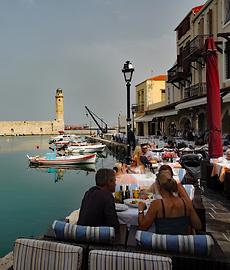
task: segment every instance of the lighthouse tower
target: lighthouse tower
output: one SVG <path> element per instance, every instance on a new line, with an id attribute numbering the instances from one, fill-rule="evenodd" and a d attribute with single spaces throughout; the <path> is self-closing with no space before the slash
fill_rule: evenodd
<path id="1" fill-rule="evenodd" d="M 56 121 L 64 122 L 64 99 L 62 89 L 58 88 L 56 91 L 56 97 L 55 95 L 56 103 Z"/>

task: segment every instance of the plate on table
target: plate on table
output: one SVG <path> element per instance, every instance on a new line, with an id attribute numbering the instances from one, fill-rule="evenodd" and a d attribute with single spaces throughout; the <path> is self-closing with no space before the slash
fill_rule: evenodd
<path id="1" fill-rule="evenodd" d="M 117 212 L 119 212 L 123 211 L 128 210 L 128 206 L 124 204 L 116 203 L 115 204 L 115 208 Z"/>
<path id="2" fill-rule="evenodd" d="M 141 202 L 139 201 L 146 202 L 146 200 L 140 199 L 125 199 L 124 202 L 125 205 L 129 205 L 128 206 L 137 208 L 138 207 L 138 203 Z"/>

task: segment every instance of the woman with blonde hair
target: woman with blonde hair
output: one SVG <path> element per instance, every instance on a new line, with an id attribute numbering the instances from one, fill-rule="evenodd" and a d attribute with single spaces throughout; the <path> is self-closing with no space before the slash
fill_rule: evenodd
<path id="1" fill-rule="evenodd" d="M 151 204 L 146 214 L 147 215 L 143 214 L 146 207 L 145 203 L 139 201 L 138 208 L 138 218 L 139 228 L 145 230 L 149 229 L 155 222 L 155 229 L 156 233 L 163 234 L 191 234 L 192 229 L 201 230 L 201 223 L 199 218 L 196 213 L 190 200 L 185 200 L 187 199 L 173 195 L 178 192 L 178 186 L 176 181 L 167 173 L 160 173 L 157 177 L 157 181 L 159 185 L 160 191 L 161 196 L 162 194 L 162 199 L 154 200 Z"/>
<path id="2" fill-rule="evenodd" d="M 137 145 L 139 146 L 136 146 L 134 151 L 133 154 L 131 161 L 131 165 L 129 166 L 128 171 L 130 173 L 144 173 L 145 171 L 145 167 L 143 163 L 141 161 L 142 151 L 141 146 Z"/>

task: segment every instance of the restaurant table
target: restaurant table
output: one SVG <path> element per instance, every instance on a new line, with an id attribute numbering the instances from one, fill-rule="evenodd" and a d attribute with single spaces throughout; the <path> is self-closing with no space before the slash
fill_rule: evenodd
<path id="1" fill-rule="evenodd" d="M 138 225 L 138 208 L 132 207 L 128 207 L 128 210 L 123 211 L 119 212 L 117 212 L 118 217 L 120 225 L 121 224 L 127 224 L 128 227 L 132 225 Z"/>
<path id="2" fill-rule="evenodd" d="M 127 224 L 128 227 L 132 225 L 138 225 L 138 209 L 139 208 L 135 207 L 128 206 L 128 209 L 124 211 L 117 212 L 120 224 Z M 193 200 L 195 191 L 195 189 L 193 185 L 183 185 L 191 200 Z M 146 200 L 142 200 L 146 203 L 147 207 L 148 208 L 152 200 L 148 200 L 150 199 Z M 148 210 L 145 210 L 145 214 L 146 212 Z M 135 200 L 134 198 L 133 200 Z"/>
<path id="3" fill-rule="evenodd" d="M 212 177 L 213 176 L 218 175 L 220 181 L 223 182 L 224 182 L 226 172 L 229 171 L 230 171 L 230 161 L 228 162 L 217 162 L 213 161 Z"/>
<path id="4" fill-rule="evenodd" d="M 124 174 L 116 177 L 116 182 L 117 186 L 124 185 L 128 185 L 135 184 L 140 186 L 140 188 L 148 187 L 152 185 L 152 183 L 154 183 L 156 179 L 156 174 L 151 173 L 153 172 L 147 172 L 149 173 L 141 174 Z M 186 170 L 183 168 L 179 168 L 175 167 L 177 168 L 173 168 L 173 178 L 177 181 L 182 181 L 183 178 L 186 173 Z"/>
<path id="5" fill-rule="evenodd" d="M 145 174 L 124 174 L 120 176 L 116 177 L 116 185 L 118 186 L 125 185 L 129 185 L 136 184 L 134 185 L 141 187 L 139 188 L 147 187 L 151 186 L 155 181 L 156 179 L 156 175 L 150 172 L 151 173 Z"/>

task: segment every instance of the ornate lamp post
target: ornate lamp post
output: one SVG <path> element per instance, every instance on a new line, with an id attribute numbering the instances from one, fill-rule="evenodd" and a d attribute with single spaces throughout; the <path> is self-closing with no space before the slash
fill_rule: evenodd
<path id="1" fill-rule="evenodd" d="M 131 125 L 130 108 L 130 89 L 132 77 L 134 70 L 134 69 L 130 61 L 126 61 L 124 64 L 122 71 L 124 75 L 125 80 L 127 89 L 127 126 L 127 163 L 129 163 L 131 158 L 131 152 L 130 137 Z"/>

